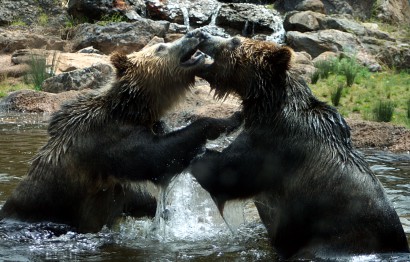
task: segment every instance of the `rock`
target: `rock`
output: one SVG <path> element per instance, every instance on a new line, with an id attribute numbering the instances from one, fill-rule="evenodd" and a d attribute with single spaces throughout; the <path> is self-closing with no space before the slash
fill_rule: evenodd
<path id="1" fill-rule="evenodd" d="M 358 36 L 363 36 L 367 34 L 367 32 L 366 27 L 350 19 L 348 19 L 344 17 L 327 16 L 319 19 L 320 28 L 323 29 L 335 29 L 340 31 L 352 33 Z"/>
<path id="2" fill-rule="evenodd" d="M 310 11 L 305 11 L 303 12 L 291 12 L 286 15 L 284 21 L 284 29 L 287 31 L 297 31 L 302 32 L 315 31 L 320 29 L 320 26 L 319 21 L 323 20 L 325 17 L 325 15 L 318 13 Z"/>
<path id="3" fill-rule="evenodd" d="M 54 36 L 43 35 L 39 33 L 31 32 L 27 30 L 22 30 L 18 29 L 6 30 L 0 27 L 0 53 L 11 53 L 19 49 L 46 49 L 59 50 L 64 51 L 66 48 L 67 41 L 61 39 L 61 38 Z"/>
<path id="4" fill-rule="evenodd" d="M 305 79 L 305 81 L 310 82 L 311 77 L 314 71 L 316 70 L 314 65 L 312 62 L 312 57 L 306 52 L 295 52 L 294 61 L 293 59 L 294 64 L 293 67 L 298 73 L 301 77 Z"/>
<path id="5" fill-rule="evenodd" d="M 328 61 L 340 57 L 340 54 L 335 52 L 327 51 L 322 53 L 311 61 L 315 64 L 321 61 Z"/>
<path id="6" fill-rule="evenodd" d="M 377 2 L 376 8 L 375 10 L 377 18 L 385 22 L 393 24 L 410 24 L 410 2 L 407 0 L 381 0 Z"/>
<path id="7" fill-rule="evenodd" d="M 68 0 L 67 11 L 71 16 L 75 18 L 82 19 L 87 18 L 88 22 L 97 21 L 111 16 L 118 15 L 122 15 L 124 19 L 135 20 L 139 20 L 141 16 L 144 17 L 146 16 L 146 9 L 145 4 L 143 0 L 130 0 L 128 1 L 120 0 Z"/>
<path id="8" fill-rule="evenodd" d="M 56 66 L 56 74 L 63 72 L 67 72 L 88 67 L 98 63 L 109 64 L 109 57 L 105 55 L 81 53 L 67 53 L 59 52 L 55 54 L 55 51 L 51 50 L 33 49 L 22 49 L 14 52 L 11 57 L 11 61 L 16 65 L 29 64 L 31 60 L 33 55 L 42 56 L 47 57 L 47 61 L 51 64 L 54 55 L 56 55 L 55 68 Z"/>
<path id="9" fill-rule="evenodd" d="M 400 43 L 384 40 L 382 40 L 370 37 L 366 37 L 362 39 L 363 44 L 370 53 L 383 63 L 387 65 L 391 68 L 394 68 L 400 70 L 408 70 L 410 67 L 410 44 L 406 43 Z"/>
<path id="10" fill-rule="evenodd" d="M 314 58 L 326 51 L 339 52 L 343 52 L 350 56 L 354 56 L 365 66 L 372 70 L 380 70 L 381 67 L 373 56 L 369 53 L 366 50 L 358 38 L 353 34 L 332 29 L 322 30 L 315 32 L 308 32 L 304 33 L 293 31 L 287 32 L 287 43 L 296 51 L 305 51 L 311 55 Z"/>
<path id="11" fill-rule="evenodd" d="M 23 76 L 28 73 L 29 67 L 27 64 L 15 65 L 11 60 L 11 55 L 7 54 L 5 55 L 0 55 L 0 82 L 4 80 L 4 78 L 11 77 L 15 77 L 15 78 Z"/>
<path id="12" fill-rule="evenodd" d="M 275 7 L 283 12 L 287 12 L 297 10 L 301 11 L 308 10 L 314 11 L 327 14 L 349 14 L 359 18 L 366 19 L 370 18 L 371 14 L 372 7 L 375 0 L 364 0 L 360 1 L 354 0 L 324 0 L 320 1 L 292 0 L 280 0 L 275 2 Z"/>
<path id="13" fill-rule="evenodd" d="M 163 38 L 168 30 L 169 26 L 169 22 L 161 21 L 154 21 L 146 19 L 142 19 L 142 20 L 130 23 L 124 22 L 114 23 L 110 23 L 104 26 L 96 24 L 81 24 L 75 29 L 72 48 L 76 51 L 86 47 L 92 46 L 105 54 L 109 54 L 115 51 L 121 51 L 127 53 L 140 50 L 155 36 L 161 37 Z"/>
<path id="14" fill-rule="evenodd" d="M 284 41 L 284 32 L 282 19 L 279 13 L 274 10 L 267 9 L 263 6 L 251 4 L 223 4 L 216 19 L 216 25 L 224 28 L 229 33 L 232 35 L 240 34 L 244 36 L 251 37 L 260 34 L 269 35 L 268 40 L 272 40 L 281 43 Z"/>
<path id="15" fill-rule="evenodd" d="M 295 6 L 295 8 L 296 10 L 301 11 L 306 11 L 308 10 L 316 12 L 323 13 L 325 12 L 324 8 L 324 4 L 319 0 L 305 0 L 300 2 Z"/>
<path id="16" fill-rule="evenodd" d="M 60 93 L 66 91 L 74 90 L 93 89 L 98 89 L 107 85 L 110 81 L 113 75 L 113 70 L 111 66 L 107 64 L 98 64 L 93 66 L 68 72 L 62 73 L 53 77 L 51 77 L 45 80 L 42 85 L 42 90 L 46 92 L 56 93 Z"/>
<path id="17" fill-rule="evenodd" d="M 0 6 L 0 26 L 8 25 L 14 22 L 20 22 L 24 23 L 28 25 L 35 24 L 39 23 L 39 17 L 43 14 L 47 15 L 42 17 L 48 21 L 40 21 L 41 22 L 47 22 L 47 24 L 53 26 L 62 25 L 65 17 L 64 9 L 61 4 L 56 4 L 56 1 L 52 0 L 44 0 L 40 1 L 36 0 L 2 0 Z M 54 14 L 51 16 L 46 14 Z"/>
<path id="18" fill-rule="evenodd" d="M 54 94 L 45 92 L 30 90 L 19 90 L 11 93 L 6 97 L 0 101 L 0 108 L 11 111 L 24 112 L 45 112 L 50 113 L 54 112 L 60 108 L 61 104 L 76 97 L 80 93 L 77 91 L 72 91 L 66 92 L 59 94 Z"/>

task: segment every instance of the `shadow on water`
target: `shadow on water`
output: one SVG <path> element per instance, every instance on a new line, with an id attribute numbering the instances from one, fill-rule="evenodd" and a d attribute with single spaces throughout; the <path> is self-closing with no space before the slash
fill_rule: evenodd
<path id="1" fill-rule="evenodd" d="M 270 247 L 266 232 L 258 217 L 256 210 L 250 201 L 228 203 L 225 212 L 229 228 L 220 216 L 208 193 L 199 186 L 189 173 L 184 173 L 174 179 L 164 194 L 162 205 L 164 210 L 155 220 L 125 218 L 112 229 L 104 229 L 97 234 L 78 234 L 71 231 L 66 226 L 52 223 L 25 223 L 13 221 L 0 221 L 0 261 L 212 261 L 273 261 L 276 257 Z M 47 139 L 46 124 L 47 116 L 32 114 L 4 114 L 0 113 L 0 207 L 27 171 L 30 160 Z M 410 154 L 396 154 L 367 150 L 364 154 L 384 186 L 400 217 L 408 238 L 410 238 Z M 338 258 L 337 261 L 410 261 L 410 255 L 395 254 L 386 256 L 375 255 Z M 219 147 L 228 143 L 233 138 L 225 137 L 208 146 Z"/>

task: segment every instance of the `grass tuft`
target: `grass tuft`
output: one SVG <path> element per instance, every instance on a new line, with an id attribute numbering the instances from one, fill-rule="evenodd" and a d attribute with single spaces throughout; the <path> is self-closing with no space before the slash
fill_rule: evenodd
<path id="1" fill-rule="evenodd" d="M 394 103 L 391 101 L 387 100 L 385 101 L 381 100 L 377 102 L 373 109 L 373 117 L 375 121 L 380 122 L 391 122 L 393 115 L 395 107 Z"/>
<path id="2" fill-rule="evenodd" d="M 50 63 L 47 62 L 47 54 L 31 54 L 31 58 L 29 64 L 30 69 L 28 73 L 25 77 L 25 82 L 33 85 L 35 90 L 39 91 L 45 79 L 55 75 L 58 63 L 58 53 L 54 51 L 52 59 Z"/>

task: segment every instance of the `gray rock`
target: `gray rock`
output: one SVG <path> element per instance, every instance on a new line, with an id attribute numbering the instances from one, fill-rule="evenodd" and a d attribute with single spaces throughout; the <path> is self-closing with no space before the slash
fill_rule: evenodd
<path id="1" fill-rule="evenodd" d="M 287 32 L 287 43 L 297 51 L 305 51 L 311 55 L 314 58 L 318 56 L 322 53 L 328 51 L 339 53 L 342 52 L 355 57 L 364 65 L 373 71 L 377 71 L 381 69 L 381 67 L 378 63 L 373 55 L 367 51 L 358 38 L 353 34 L 332 29 L 322 30 L 315 32 L 310 32 L 304 33 L 293 31 Z"/>
<path id="2" fill-rule="evenodd" d="M 41 14 L 54 14 L 51 16 L 47 16 L 48 20 L 48 25 L 62 25 L 65 15 L 63 6 L 60 4 L 56 4 L 56 1 L 52 0 L 44 0 L 40 1 L 36 0 L 0 0 L 0 26 L 4 25 L 8 25 L 16 21 L 23 22 L 28 25 L 34 24 L 38 23 L 38 19 Z"/>
<path id="3" fill-rule="evenodd" d="M 113 75 L 113 70 L 111 66 L 107 64 L 98 64 L 91 67 L 76 70 L 60 74 L 45 80 L 42 85 L 42 90 L 47 92 L 54 93 L 60 93 L 66 91 L 73 90 L 94 89 L 98 89 L 107 85 Z"/>
<path id="4" fill-rule="evenodd" d="M 62 40 L 58 37 L 54 36 L 43 35 L 38 33 L 33 33 L 28 30 L 12 29 L 14 30 L 5 30 L 0 27 L 0 52 L 5 53 L 11 53 L 19 49 L 33 49 L 31 48 L 39 49 L 66 50 L 67 41 Z"/>
<path id="5" fill-rule="evenodd" d="M 72 16 L 76 18 L 82 19 L 87 18 L 89 22 L 93 21 L 100 20 L 104 17 L 107 17 L 115 15 L 122 15 L 124 19 L 135 20 L 139 20 L 140 16 L 145 17 L 146 15 L 146 11 L 145 2 L 142 0 L 132 0 L 126 1 L 114 0 L 69 0 L 67 12 Z"/>
<path id="6" fill-rule="evenodd" d="M 308 10 L 316 12 L 323 13 L 325 12 L 324 8 L 324 4 L 319 0 L 302 0 L 304 1 L 299 2 L 295 7 L 296 10 L 301 11 L 306 11 Z"/>
<path id="7" fill-rule="evenodd" d="M 315 31 L 320 29 L 320 26 L 319 21 L 323 20 L 325 17 L 325 15 L 318 13 L 310 11 L 305 11 L 303 12 L 291 12 L 286 15 L 284 21 L 284 27 L 286 31 L 297 31 L 302 32 Z"/>
<path id="8" fill-rule="evenodd" d="M 410 5 L 409 1 L 405 0 L 382 0 L 378 1 L 375 9 L 376 17 L 381 20 L 388 23 L 395 24 L 410 24 Z"/>
<path id="9" fill-rule="evenodd" d="M 251 4 L 223 4 L 216 19 L 216 25 L 224 28 L 229 34 L 233 35 L 240 34 L 244 36 L 251 37 L 260 34 L 269 35 L 271 39 L 277 42 L 283 42 L 283 34 L 284 32 L 282 19 L 279 13 L 274 10 L 267 9 L 264 6 Z"/>
<path id="10" fill-rule="evenodd" d="M 89 24 L 87 23 L 79 25 L 74 32 L 74 36 L 72 41 L 74 50 L 79 50 L 83 48 L 91 46 L 94 48 L 99 50 L 105 54 L 109 54 L 115 51 L 122 51 L 128 53 L 142 49 L 154 36 L 162 37 L 163 38 L 168 30 L 169 26 L 169 22 L 163 21 L 154 21 L 146 19 L 142 19 L 142 20 L 130 23 L 125 22 L 115 23 L 110 23 L 104 26 L 96 24 Z"/>
<path id="11" fill-rule="evenodd" d="M 382 40 L 370 37 L 365 37 L 367 38 L 363 38 L 363 44 L 370 53 L 383 63 L 390 67 L 390 68 L 394 68 L 400 70 L 408 70 L 410 67 L 410 44 L 406 43 L 400 43 L 384 40 Z"/>

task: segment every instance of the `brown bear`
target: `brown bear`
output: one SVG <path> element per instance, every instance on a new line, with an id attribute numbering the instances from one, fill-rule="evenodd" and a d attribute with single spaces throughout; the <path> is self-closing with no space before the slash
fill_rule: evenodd
<path id="1" fill-rule="evenodd" d="M 233 143 L 221 152 L 208 150 L 203 156 L 192 163 L 191 171 L 201 186 L 209 192 L 222 213 L 225 201 L 233 199 L 253 198 L 262 221 L 267 229 L 272 245 L 281 258 L 290 259 L 321 257 L 392 252 L 409 252 L 407 240 L 398 216 L 379 181 L 371 170 L 361 154 L 353 148 L 348 125 L 336 109 L 315 98 L 308 86 L 292 68 L 293 50 L 273 43 L 237 37 L 226 39 L 207 35 L 208 39 L 200 44 L 200 50 L 214 58 L 214 64 L 198 76 L 208 80 L 217 98 L 223 98 L 230 94 L 235 94 L 241 98 L 245 123 L 244 128 Z"/>
<path id="2" fill-rule="evenodd" d="M 131 210 L 137 215 L 147 207 L 150 214 L 155 214 L 156 201 L 139 188 L 133 188 L 128 182 L 151 181 L 157 184 L 164 184 L 170 177 L 183 171 L 197 154 L 202 151 L 207 139 L 215 139 L 222 133 L 240 125 L 241 120 L 238 115 L 225 119 L 199 118 L 183 129 L 164 134 L 154 132 L 155 125 L 164 114 L 183 97 L 195 81 L 195 74 L 206 68 L 212 61 L 201 52 L 196 52 L 201 38 L 188 33 L 186 36 L 172 43 L 153 45 L 129 56 L 122 54 L 115 54 L 110 58 L 117 71 L 116 78 L 109 87 L 96 94 L 87 95 L 65 105 L 52 116 L 48 129 L 49 139 L 34 158 L 27 175 L 17 187 L 1 209 L 1 217 L 31 222 L 49 221 L 68 225 L 78 232 L 97 232 L 105 225 L 110 226 L 124 212 Z"/>

